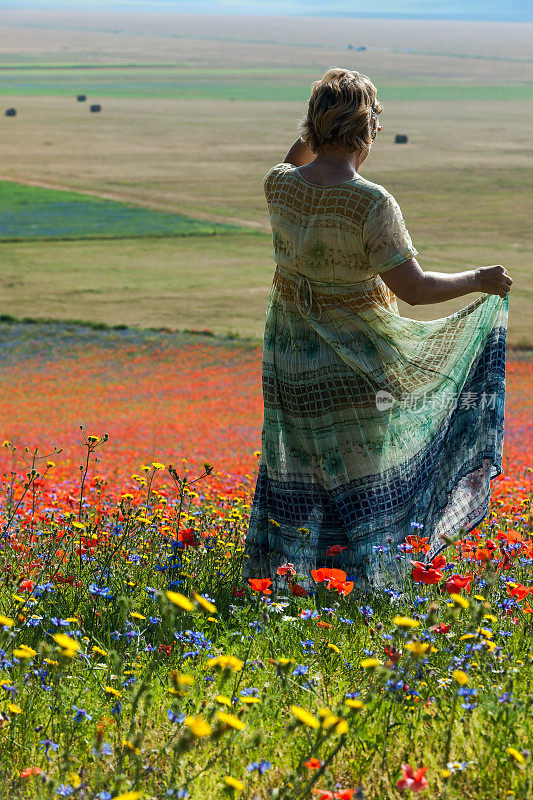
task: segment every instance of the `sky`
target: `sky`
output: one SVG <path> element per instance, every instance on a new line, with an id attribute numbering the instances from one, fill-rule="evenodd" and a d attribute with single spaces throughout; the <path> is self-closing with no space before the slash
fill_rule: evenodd
<path id="1" fill-rule="evenodd" d="M 141 11 L 187 13 L 265 15 L 283 15 L 376 17 L 380 16 L 406 18 L 503 21 L 516 22 L 533 22 L 533 0 L 447 0 L 374 0 L 370 3 L 366 0 L 104 0 L 34 0 L 0 0 L 0 8 L 21 8 L 26 7 L 79 9 Z"/>

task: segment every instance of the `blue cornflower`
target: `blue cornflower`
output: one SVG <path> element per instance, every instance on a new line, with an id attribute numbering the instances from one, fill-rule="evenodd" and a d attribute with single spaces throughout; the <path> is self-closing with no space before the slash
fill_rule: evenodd
<path id="1" fill-rule="evenodd" d="M 65 797 L 69 797 L 75 792 L 75 788 L 69 785 L 60 784 L 56 791 L 56 794 Z"/>
<path id="2" fill-rule="evenodd" d="M 101 792 L 96 796 L 96 800 L 112 800 L 112 794 L 105 790 Z"/>
<path id="3" fill-rule="evenodd" d="M 295 676 L 304 675 L 308 673 L 309 667 L 306 665 L 300 664 L 292 671 L 292 675 Z"/>
<path id="4" fill-rule="evenodd" d="M 40 740 L 41 747 L 38 749 L 44 749 L 46 758 L 49 763 L 49 759 L 50 761 L 49 752 L 50 749 L 57 751 L 59 747 L 59 744 L 54 742 L 50 739 Z"/>
<path id="5" fill-rule="evenodd" d="M 259 691 L 260 690 L 255 687 L 248 687 L 241 690 L 240 693 L 241 696 L 254 697 L 258 697 L 259 695 Z"/>
<path id="6" fill-rule="evenodd" d="M 51 617 L 51 622 L 54 626 L 59 627 L 69 627 L 71 623 L 67 621 L 67 620 L 55 617 Z"/>
<path id="7" fill-rule="evenodd" d="M 85 709 L 76 707 L 74 704 L 72 707 L 75 711 L 74 715 L 74 722 L 77 723 L 83 720 L 91 721 L 92 717 Z"/>
<path id="8" fill-rule="evenodd" d="M 251 762 L 245 769 L 250 772 L 257 771 L 262 775 L 266 771 L 271 768 L 271 762 L 267 761 L 263 761 L 259 762 Z"/>
<path id="9" fill-rule="evenodd" d="M 185 720 L 187 716 L 183 713 L 175 713 L 172 709 L 168 709 L 167 714 L 168 719 L 172 722 L 176 724 L 182 724 Z"/>
<path id="10" fill-rule="evenodd" d="M 88 588 L 89 593 L 93 595 L 104 597 L 111 597 L 112 595 L 111 589 L 108 587 L 100 587 L 95 583 L 91 583 Z"/>
<path id="11" fill-rule="evenodd" d="M 307 620 L 311 619 L 315 619 L 319 617 L 319 612 L 316 610 L 302 610 L 299 615 L 301 619 Z"/>

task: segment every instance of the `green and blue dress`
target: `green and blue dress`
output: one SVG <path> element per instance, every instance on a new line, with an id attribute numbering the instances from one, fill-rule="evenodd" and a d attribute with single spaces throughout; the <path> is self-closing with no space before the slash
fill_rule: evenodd
<path id="1" fill-rule="evenodd" d="M 245 546 L 243 577 L 269 577 L 278 584 L 277 567 L 290 562 L 303 577 L 299 584 L 312 589 L 311 570 L 326 566 L 341 567 L 359 588 L 383 586 L 399 574 L 398 548 L 411 534 L 429 538 L 429 560 L 463 527 L 468 533 L 487 516 L 492 479 L 502 473 L 508 297 L 484 294 L 448 317 L 422 322 L 400 316 L 395 297 L 380 275 L 417 255 L 396 200 L 384 187 L 359 176 L 329 187 L 308 182 L 294 165 L 283 162 L 272 167 L 262 180 L 273 233 L 275 271 L 266 314 L 262 370 L 264 409 L 261 458 Z M 332 559 L 327 550 L 336 544 L 345 549 Z"/>

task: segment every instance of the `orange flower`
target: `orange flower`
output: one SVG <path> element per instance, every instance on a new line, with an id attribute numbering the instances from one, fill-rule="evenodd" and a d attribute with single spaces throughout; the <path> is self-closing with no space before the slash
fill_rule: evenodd
<path id="1" fill-rule="evenodd" d="M 22 770 L 20 774 L 21 779 L 22 778 L 26 778 L 41 774 L 42 772 L 41 768 L 37 767 L 27 767 Z"/>
<path id="2" fill-rule="evenodd" d="M 251 587 L 254 591 L 261 592 L 266 595 L 272 594 L 271 590 L 268 588 L 272 583 L 271 579 L 248 579 Z"/>

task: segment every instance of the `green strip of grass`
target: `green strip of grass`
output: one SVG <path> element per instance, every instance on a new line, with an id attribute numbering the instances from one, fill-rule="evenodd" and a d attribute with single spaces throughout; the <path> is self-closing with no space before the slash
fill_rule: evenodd
<path id="1" fill-rule="evenodd" d="M 99 198 L 75 192 L 49 189 L 23 185 L 7 181 L 0 181 L 0 200 L 2 208 L 0 219 L 0 241 L 9 241 L 48 239 L 113 238 L 132 238 L 150 236 L 186 236 L 249 231 L 238 225 L 205 221 L 181 215 L 139 207 L 131 204 Z"/>

